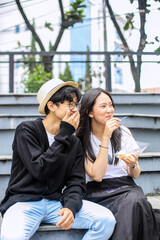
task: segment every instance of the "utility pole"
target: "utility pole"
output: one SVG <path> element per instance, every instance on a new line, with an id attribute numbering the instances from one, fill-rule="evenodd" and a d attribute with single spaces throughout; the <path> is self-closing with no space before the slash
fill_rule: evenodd
<path id="1" fill-rule="evenodd" d="M 106 91 L 107 89 L 110 93 L 112 91 L 111 80 L 111 71 L 110 56 L 109 54 L 105 54 L 105 77 L 106 81 L 105 85 Z M 105 0 L 102 0 L 103 17 L 103 21 L 104 37 L 104 51 L 107 52 L 107 38 L 106 23 L 106 5 Z"/>

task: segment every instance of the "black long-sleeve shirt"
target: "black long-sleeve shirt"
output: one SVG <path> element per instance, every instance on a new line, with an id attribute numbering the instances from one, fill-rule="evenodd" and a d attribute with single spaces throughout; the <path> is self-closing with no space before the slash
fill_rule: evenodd
<path id="1" fill-rule="evenodd" d="M 0 210 L 2 214 L 12 205 L 17 202 L 32 201 L 37 201 L 46 198 L 52 200 L 60 200 L 62 206 L 70 209 L 74 214 L 80 210 L 85 191 L 84 157 L 82 146 L 78 138 L 72 134 L 75 130 L 73 126 L 66 122 L 61 122 L 59 133 L 55 136 L 55 140 L 50 147 L 47 136 L 47 135 L 41 119 L 40 118 L 34 121 L 29 121 L 23 122 L 17 127 L 13 143 L 13 153 L 11 174 L 9 184 L 4 198 L 0 206 Z"/>

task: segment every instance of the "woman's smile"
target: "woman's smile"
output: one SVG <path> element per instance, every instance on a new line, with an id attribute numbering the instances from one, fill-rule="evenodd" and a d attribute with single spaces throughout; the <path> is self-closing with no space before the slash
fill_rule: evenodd
<path id="1" fill-rule="evenodd" d="M 112 115 L 108 115 L 104 117 L 107 119 L 108 120 L 112 118 Z"/>

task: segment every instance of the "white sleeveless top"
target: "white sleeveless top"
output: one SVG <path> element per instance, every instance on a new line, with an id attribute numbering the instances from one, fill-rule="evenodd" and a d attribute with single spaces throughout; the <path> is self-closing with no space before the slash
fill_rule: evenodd
<path id="1" fill-rule="evenodd" d="M 126 163 L 122 160 L 120 158 L 117 165 L 111 164 L 113 165 L 108 164 L 107 170 L 103 178 L 104 179 L 109 178 L 113 178 L 117 177 L 126 176 L 128 175 L 127 170 Z M 121 151 L 126 152 L 127 152 L 130 147 L 132 147 L 132 150 L 137 149 L 137 144 L 128 128 L 121 126 L 122 130 L 121 147 Z M 97 138 L 91 133 L 91 135 L 90 137 L 93 150 L 96 157 L 97 157 L 98 154 L 100 149 L 101 141 Z M 111 141 L 109 141 L 109 146 L 108 153 L 111 157 L 112 159 L 112 152 Z M 93 181 L 93 179 L 86 174 L 86 182 Z M 113 162 L 114 164 L 114 159 Z M 124 128 L 124 132 L 123 130 Z"/>

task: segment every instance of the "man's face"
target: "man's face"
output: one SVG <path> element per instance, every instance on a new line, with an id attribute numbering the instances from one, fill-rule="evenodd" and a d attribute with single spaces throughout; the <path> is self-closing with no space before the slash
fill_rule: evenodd
<path id="1" fill-rule="evenodd" d="M 56 115 L 58 119 L 62 120 L 63 118 L 66 114 L 68 110 L 70 111 L 70 115 L 74 114 L 73 113 L 78 111 L 78 104 L 77 99 L 78 98 L 74 97 L 72 102 L 67 101 L 67 100 L 62 103 L 59 103 L 55 112 Z"/>

